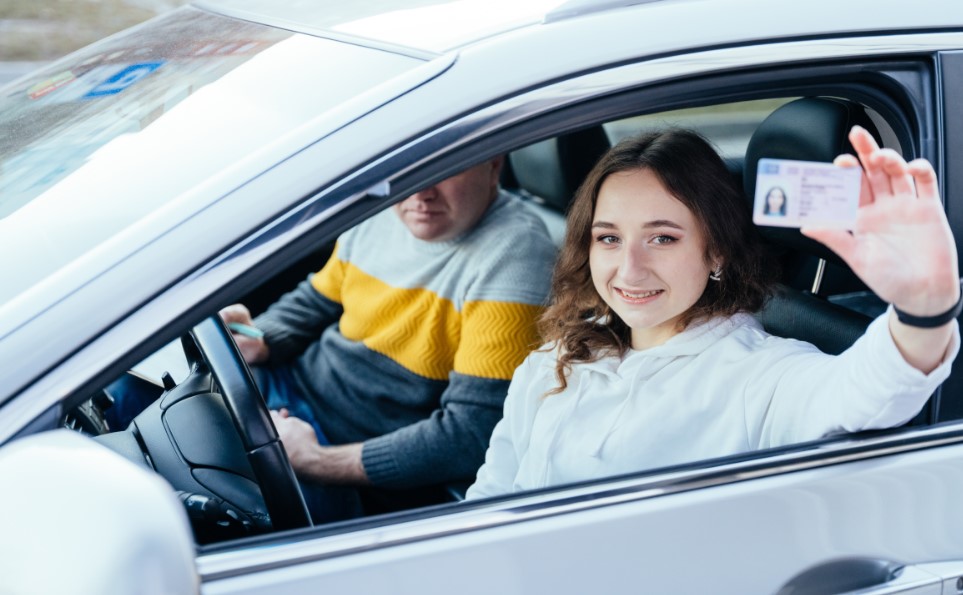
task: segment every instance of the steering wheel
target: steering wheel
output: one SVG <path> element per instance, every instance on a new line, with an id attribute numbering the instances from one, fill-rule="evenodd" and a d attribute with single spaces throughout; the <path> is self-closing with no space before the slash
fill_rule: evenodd
<path id="1" fill-rule="evenodd" d="M 152 394 L 147 398 L 155 400 L 136 416 L 126 429 L 97 435 L 93 439 L 164 477 L 184 504 L 199 542 L 206 543 L 277 529 L 308 528 L 312 523 L 299 486 L 262 396 L 234 340 L 219 316 L 214 315 L 198 324 L 180 340 L 191 373 L 178 384 L 167 373 L 163 379 L 164 389 L 161 395 Z M 137 398 L 134 388 L 130 398 Z"/>
<path id="2" fill-rule="evenodd" d="M 230 415 L 274 528 L 285 529 L 311 526 L 310 516 L 294 473 L 272 421 L 264 400 L 229 331 L 219 316 L 214 315 L 195 326 L 188 336 L 194 340 L 182 340 L 191 369 L 207 367 L 214 376 Z"/>

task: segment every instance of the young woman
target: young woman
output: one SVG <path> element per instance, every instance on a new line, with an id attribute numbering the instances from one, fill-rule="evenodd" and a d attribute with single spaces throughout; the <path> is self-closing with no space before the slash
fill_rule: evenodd
<path id="1" fill-rule="evenodd" d="M 504 417 L 494 430 L 486 459 L 467 498 L 476 498 L 607 476 L 819 438 L 830 433 L 897 426 L 912 418 L 947 375 L 959 345 L 960 288 L 955 244 L 938 195 L 935 173 L 926 161 L 907 163 L 893 151 L 878 148 L 867 131 L 855 127 L 849 137 L 859 156 L 839 156 L 838 167 L 862 167 L 865 174 L 858 221 L 853 231 L 806 229 L 802 232 L 834 249 L 873 291 L 892 305 L 849 350 L 838 356 L 825 355 L 809 344 L 768 335 L 749 313 L 761 308 L 772 285 L 747 208 L 715 151 L 696 133 L 676 130 L 651 134 L 620 143 L 600 160 L 579 190 L 569 214 L 567 235 L 553 280 L 553 302 L 543 318 L 541 329 L 548 345 L 530 355 L 516 371 L 506 400 Z"/>

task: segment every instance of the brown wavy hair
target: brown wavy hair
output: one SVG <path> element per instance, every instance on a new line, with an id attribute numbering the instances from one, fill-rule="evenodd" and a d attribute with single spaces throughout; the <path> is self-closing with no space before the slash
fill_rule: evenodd
<path id="1" fill-rule="evenodd" d="M 539 329 L 549 348 L 559 348 L 556 375 L 560 385 L 546 394 L 554 394 L 564 390 L 573 363 L 594 361 L 609 355 L 624 356 L 631 344 L 631 329 L 612 311 L 595 290 L 589 265 L 589 254 L 592 237 L 591 228 L 600 188 L 609 175 L 619 172 L 647 169 L 656 175 L 668 191 L 694 214 L 706 240 L 705 260 L 722 262 L 721 282 L 710 281 L 701 297 L 680 319 L 680 332 L 694 321 L 759 310 L 771 293 L 774 281 L 774 268 L 750 217 L 750 209 L 721 158 L 705 138 L 690 130 L 670 129 L 645 134 L 622 141 L 600 158 L 577 191 L 568 213 L 566 235 L 553 276 L 551 303 L 539 320 Z"/>

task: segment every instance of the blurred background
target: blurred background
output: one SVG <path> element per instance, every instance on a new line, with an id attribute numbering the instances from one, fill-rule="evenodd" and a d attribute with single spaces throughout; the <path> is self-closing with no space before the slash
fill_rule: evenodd
<path id="1" fill-rule="evenodd" d="M 45 64 L 108 35 L 132 26 L 184 4 L 190 0 L 0 0 L 0 86 Z"/>

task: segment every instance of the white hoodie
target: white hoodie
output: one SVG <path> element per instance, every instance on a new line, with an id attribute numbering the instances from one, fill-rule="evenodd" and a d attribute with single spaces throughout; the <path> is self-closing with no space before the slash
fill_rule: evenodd
<path id="1" fill-rule="evenodd" d="M 925 375 L 905 362 L 890 336 L 887 312 L 875 320 L 853 346 L 837 357 L 824 354 L 808 343 L 771 336 L 750 315 L 742 314 L 694 325 L 660 346 L 574 366 L 564 392 L 544 397 L 555 385 L 556 351 L 535 351 L 516 370 L 505 402 L 503 418 L 494 430 L 485 461 L 466 497 L 472 499 L 614 475 L 816 439 L 835 432 L 893 427 L 911 419 L 948 375 L 960 343 L 958 327 L 939 368 Z"/>

